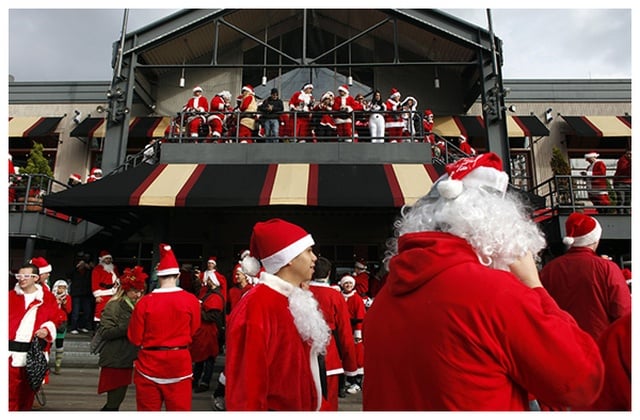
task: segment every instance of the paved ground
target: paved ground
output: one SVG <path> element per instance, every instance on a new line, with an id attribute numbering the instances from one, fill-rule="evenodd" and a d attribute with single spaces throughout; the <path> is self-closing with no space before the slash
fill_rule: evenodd
<path id="1" fill-rule="evenodd" d="M 106 401 L 106 394 L 97 395 L 97 388 L 99 372 L 97 367 L 63 367 L 60 375 L 50 375 L 50 383 L 44 386 L 46 398 L 46 405 L 37 411 L 99 411 Z M 193 393 L 192 411 L 212 411 L 211 400 L 211 391 L 202 393 Z M 354 395 L 347 394 L 346 398 L 340 399 L 340 411 L 362 411 L 362 395 L 359 393 Z M 121 411 L 136 411 L 135 396 L 135 388 L 132 384 L 121 407 Z M 217 376 L 218 369 L 214 375 L 214 381 Z"/>

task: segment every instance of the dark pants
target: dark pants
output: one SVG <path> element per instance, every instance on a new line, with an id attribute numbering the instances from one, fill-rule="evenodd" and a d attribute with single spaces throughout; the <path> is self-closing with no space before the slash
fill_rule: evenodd
<path id="1" fill-rule="evenodd" d="M 91 329 L 92 327 L 91 323 L 93 314 L 92 304 L 93 306 L 93 296 L 89 295 L 85 296 L 72 296 L 72 310 L 69 331 L 78 330 L 78 328 L 82 328 Z"/>
<path id="2" fill-rule="evenodd" d="M 614 187 L 617 197 L 617 205 L 626 207 L 628 208 L 620 209 L 619 214 L 631 214 L 631 184 L 617 182 Z"/>
<path id="3" fill-rule="evenodd" d="M 200 383 L 209 387 L 212 376 L 214 368 L 215 359 L 211 357 L 204 361 L 194 363 L 193 376 L 193 383 L 195 387 Z"/>

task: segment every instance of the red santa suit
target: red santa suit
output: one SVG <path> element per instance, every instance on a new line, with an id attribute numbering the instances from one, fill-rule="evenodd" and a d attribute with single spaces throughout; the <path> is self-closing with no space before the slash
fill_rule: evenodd
<path id="1" fill-rule="evenodd" d="M 358 273 L 354 272 L 352 275 L 356 282 L 355 289 L 359 296 L 363 298 L 368 297 L 369 290 L 370 274 L 368 271 L 364 270 Z"/>
<path id="2" fill-rule="evenodd" d="M 189 349 L 193 336 L 201 325 L 200 304 L 196 296 L 178 287 L 156 288 L 137 302 L 132 313 L 128 329 L 128 337 L 132 344 L 140 347 L 134 366 L 136 373 L 135 381 L 137 393 L 143 397 L 137 399 L 137 411 L 159 411 L 164 397 L 167 411 L 191 411 L 191 392 L 192 362 Z M 188 382 L 187 386 L 180 386 L 184 381 Z M 163 389 L 161 396 L 158 388 Z"/>
<path id="3" fill-rule="evenodd" d="M 224 316 L 224 309 L 225 301 L 220 293 L 220 288 L 212 290 L 207 287 L 203 287 L 200 292 L 198 297 L 201 303 L 201 312 L 202 314 L 201 325 L 193 337 L 193 342 L 190 348 L 192 363 L 204 361 L 211 357 L 214 359 L 219 355 L 219 340 L 218 342 L 219 327 Z"/>
<path id="4" fill-rule="evenodd" d="M 47 344 L 44 350 L 45 356 L 49 361 L 49 350 L 56 335 L 56 322 L 59 316 L 59 309 L 55 298 L 52 293 L 45 293 L 39 284 L 35 285 L 36 289 L 35 293 L 25 294 L 17 283 L 13 290 L 9 291 L 8 304 L 8 314 L 9 321 L 8 325 L 9 345 L 8 371 L 9 383 L 9 411 L 31 411 L 35 393 L 30 387 L 25 371 L 27 351 L 36 331 L 41 328 L 45 328 L 48 332 L 46 338 Z"/>
<path id="5" fill-rule="evenodd" d="M 459 147 L 462 152 L 469 156 L 475 156 L 476 154 L 476 150 L 470 146 L 468 142 L 465 137 L 461 135 L 459 139 L 460 139 Z"/>
<path id="6" fill-rule="evenodd" d="M 342 293 L 347 305 L 350 317 L 352 336 L 355 341 L 356 359 L 357 368 L 356 372 L 359 376 L 364 374 L 364 345 L 362 329 L 364 317 L 365 319 L 366 309 L 362 297 L 358 295 L 355 289 L 348 293 Z"/>
<path id="7" fill-rule="evenodd" d="M 425 136 L 424 141 L 430 143 L 432 147 L 436 144 L 435 140 L 435 136 L 433 133 L 434 120 L 434 116 L 433 112 L 429 109 L 424 111 L 424 117 L 422 121 L 423 128 Z"/>
<path id="8" fill-rule="evenodd" d="M 305 137 L 310 139 L 311 135 L 310 116 L 309 111 L 311 110 L 313 102 L 313 97 L 311 93 L 305 93 L 304 90 L 307 86 L 314 87 L 311 85 L 305 85 L 301 91 L 298 91 L 293 94 L 289 101 L 289 108 L 291 112 L 296 111 L 296 114 L 292 114 L 289 117 L 293 125 L 294 115 L 295 115 L 295 135 L 298 141 L 306 141 Z"/>
<path id="9" fill-rule="evenodd" d="M 390 142 L 400 142 L 402 135 L 402 131 L 404 126 L 404 122 L 401 115 L 400 96 L 400 92 L 392 88 L 391 95 L 385 103 L 386 110 L 390 112 L 385 113 L 385 132 Z"/>
<path id="10" fill-rule="evenodd" d="M 598 342 L 605 366 L 605 377 L 604 386 L 598 398 L 587 410 L 592 411 L 631 411 L 631 312 L 615 321 L 601 336 Z"/>
<path id="11" fill-rule="evenodd" d="M 327 352 L 325 356 L 325 361 L 327 380 L 327 397 L 321 411 L 338 411 L 338 397 L 339 375 L 343 373 L 347 376 L 356 376 L 357 372 L 356 353 L 351 326 L 349 311 L 345 301 L 341 294 L 325 282 L 313 281 L 309 285 L 309 289 L 317 300 L 324 317 L 332 332 L 331 339 L 327 347 Z"/>
<path id="12" fill-rule="evenodd" d="M 603 177 L 607 175 L 605 163 L 603 161 L 596 159 L 586 168 L 586 173 L 587 177 L 596 176 L 599 178 L 587 178 L 588 196 L 595 206 L 608 206 L 611 204 L 607 190 L 607 179 Z M 584 156 L 591 156 L 595 157 L 600 156 L 596 153 L 593 152 Z"/>
<path id="13" fill-rule="evenodd" d="M 339 113 L 334 115 L 334 119 L 336 124 L 336 129 L 338 137 L 346 141 L 353 141 L 353 127 L 352 112 L 357 109 L 362 109 L 361 105 L 355 101 L 353 97 L 349 95 L 348 85 L 343 85 L 338 88 L 339 95 L 335 96 L 332 109 L 341 113 Z"/>
<path id="14" fill-rule="evenodd" d="M 194 96 L 190 98 L 183 108 L 183 112 L 194 113 L 194 114 L 187 117 L 188 132 L 191 137 L 198 137 L 198 130 L 201 124 L 206 124 L 206 116 L 200 113 L 209 112 L 209 100 L 202 94 L 203 90 L 197 85 L 193 90 Z M 202 93 L 199 95 L 194 94 L 198 91 Z"/>
<path id="15" fill-rule="evenodd" d="M 211 113 L 207 120 L 210 126 L 212 135 L 213 137 L 220 138 L 223 132 L 223 124 L 228 114 L 225 114 L 232 111 L 232 107 L 230 105 L 231 94 L 227 91 L 222 91 L 214 96 L 214 97 L 211 101 L 210 109 Z"/>
<path id="16" fill-rule="evenodd" d="M 253 288 L 253 284 L 247 283 L 244 287 L 240 287 L 240 285 L 236 284 L 229 288 L 229 314 L 235 308 L 242 297 L 249 291 Z"/>
<path id="17" fill-rule="evenodd" d="M 226 384 L 225 395 L 227 411 L 314 411 L 320 409 L 322 401 L 321 380 L 317 354 L 312 353 L 312 346 L 304 340 L 297 328 L 289 303 L 289 296 L 294 293 L 295 286 L 274 275 L 262 272 L 260 282 L 244 296 L 230 314 L 227 330 L 227 341 L 225 367 Z"/>
<path id="18" fill-rule="evenodd" d="M 544 266 L 540 273 L 540 278 L 546 290 L 562 309 L 570 313 L 583 330 L 590 334 L 594 339 L 598 339 L 611 322 L 631 312 L 631 294 L 620 269 L 616 264 L 599 256 L 591 249 L 583 246 L 577 247 L 573 246 L 563 255 L 554 259 Z"/>
<path id="19" fill-rule="evenodd" d="M 603 366 L 595 340 L 581 329 L 569 314 L 561 310 L 543 287 L 528 288 L 510 272 L 490 268 L 482 265 L 472 247 L 463 239 L 444 232 L 418 232 L 401 235 L 398 241 L 398 254 L 391 259 L 386 285 L 379 292 L 364 321 L 364 336 L 368 342 L 365 356 L 366 384 L 363 388 L 363 409 L 367 411 L 439 411 L 448 410 L 491 411 L 528 410 L 528 392 L 536 396 L 537 400 L 558 407 L 577 407 L 594 400 L 602 385 Z"/>
<path id="20" fill-rule="evenodd" d="M 199 277 L 202 288 L 206 288 L 207 279 L 211 279 L 216 286 L 220 287 L 220 293 L 224 298 L 226 303 L 227 289 L 227 280 L 225 276 L 221 274 L 215 269 L 211 270 L 207 270 L 200 272 Z"/>
<path id="21" fill-rule="evenodd" d="M 11 203 L 15 201 L 16 199 L 16 192 L 13 181 L 14 179 L 13 175 L 17 175 L 17 171 L 13 163 L 11 154 L 9 154 L 9 176 L 10 174 L 9 181 L 9 202 Z"/>
<path id="22" fill-rule="evenodd" d="M 101 298 L 101 300 L 95 303 L 94 321 L 100 321 L 102 311 L 111 297 L 115 294 L 119 285 L 119 276 L 117 268 L 113 265 L 108 269 L 112 271 L 107 271 L 104 264 L 100 263 L 92 270 L 91 279 L 92 277 L 92 293 L 95 298 Z"/>

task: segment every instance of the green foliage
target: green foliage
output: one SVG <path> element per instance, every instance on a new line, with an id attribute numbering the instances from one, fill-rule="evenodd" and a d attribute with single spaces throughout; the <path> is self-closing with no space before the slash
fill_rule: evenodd
<path id="1" fill-rule="evenodd" d="M 37 174 L 46 175 L 53 178 L 53 172 L 49 165 L 48 160 L 44 157 L 43 152 L 44 148 L 41 143 L 34 142 L 33 148 L 31 150 L 25 167 L 21 168 L 20 171 L 21 174 Z"/>
<path id="2" fill-rule="evenodd" d="M 571 175 L 571 168 L 568 162 L 558 147 L 553 147 L 552 152 L 552 157 L 550 163 L 551 168 L 555 176 L 556 175 Z"/>

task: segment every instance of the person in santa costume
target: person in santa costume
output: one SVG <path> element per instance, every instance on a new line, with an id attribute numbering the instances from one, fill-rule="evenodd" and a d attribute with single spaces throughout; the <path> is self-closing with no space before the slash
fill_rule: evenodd
<path id="1" fill-rule="evenodd" d="M 607 169 L 605 163 L 597 158 L 600 156 L 597 152 L 590 152 L 584 155 L 585 160 L 589 163 L 588 167 L 582 173 L 583 176 L 587 176 L 588 197 L 595 206 L 610 206 L 611 204 L 608 193 L 608 185 L 606 176 L 607 174 Z M 595 209 L 599 212 L 602 212 L 602 209 Z"/>
<path id="2" fill-rule="evenodd" d="M 236 266 L 234 270 L 234 281 L 228 292 L 229 299 L 228 310 L 228 315 L 235 308 L 242 297 L 258 283 L 258 277 L 262 268 L 258 260 L 248 254 L 247 253 Z"/>
<path id="3" fill-rule="evenodd" d="M 364 344 L 362 330 L 363 321 L 365 317 L 366 310 L 364 302 L 361 296 L 356 292 L 356 282 L 355 278 L 347 274 L 342 277 L 338 283 L 342 290 L 342 295 L 347 305 L 350 319 L 351 329 L 351 340 L 355 343 L 356 359 L 356 375 L 351 378 L 347 377 L 346 384 L 346 392 L 353 394 L 361 391 L 363 387 L 364 365 Z"/>
<path id="4" fill-rule="evenodd" d="M 96 181 L 102 178 L 102 170 L 99 168 L 92 168 L 89 176 L 87 179 L 87 183 L 95 182 Z"/>
<path id="5" fill-rule="evenodd" d="M 432 144 L 432 149 L 435 144 L 435 134 L 433 133 L 434 121 L 434 115 L 432 109 L 426 109 L 423 116 L 422 123 L 424 134 L 424 142 Z"/>
<path id="6" fill-rule="evenodd" d="M 208 100 L 203 93 L 203 89 L 199 86 L 195 86 L 193 89 L 193 95 L 183 107 L 182 112 L 185 113 L 186 123 L 188 128 L 187 132 L 190 137 L 199 137 L 199 130 L 201 123 L 206 125 L 207 117 L 203 114 L 209 111 L 209 104 Z"/>
<path id="7" fill-rule="evenodd" d="M 216 141 L 220 142 L 223 132 L 223 126 L 229 112 L 233 111 L 233 107 L 231 105 L 231 93 L 227 90 L 223 90 L 217 94 L 212 98 L 210 108 L 211 114 L 206 118 L 210 128 L 212 135 Z"/>
<path id="8" fill-rule="evenodd" d="M 112 255 L 108 251 L 104 250 L 99 253 L 98 263 L 91 273 L 92 292 L 95 299 L 94 322 L 99 323 L 101 318 L 101 314 L 105 306 L 109 300 L 117 291 L 119 284 L 119 272 L 114 264 Z"/>
<path id="9" fill-rule="evenodd" d="M 227 281 L 226 277 L 217 270 L 217 256 L 210 256 L 207 261 L 207 268 L 205 271 L 201 271 L 198 275 L 199 282 L 194 287 L 197 296 L 200 294 L 200 289 L 204 287 L 205 289 L 207 286 L 207 281 L 210 280 L 218 287 L 220 287 L 220 292 L 226 303 L 226 297 L 228 292 L 228 288 Z"/>
<path id="10" fill-rule="evenodd" d="M 596 218 L 577 212 L 570 214 L 565 223 L 566 235 L 562 241 L 570 247 L 567 252 L 546 264 L 540 272 L 541 281 L 545 288 L 562 309 L 570 313 L 584 331 L 588 333 L 596 340 L 613 321 L 631 312 L 631 295 L 621 270 L 614 262 L 599 256 L 596 252 L 602 233 L 602 227 Z"/>
<path id="11" fill-rule="evenodd" d="M 333 91 L 328 91 L 323 94 L 319 103 L 314 106 L 312 118 L 313 129 L 316 141 L 325 142 L 335 141 L 336 139 L 337 128 L 335 120 L 331 112 L 333 108 L 335 98 Z"/>
<path id="12" fill-rule="evenodd" d="M 402 132 L 403 136 L 403 142 L 410 142 L 414 141 L 417 142 L 416 136 L 419 132 L 420 122 L 420 117 L 417 111 L 418 103 L 416 97 L 409 96 L 404 99 L 400 105 L 401 111 L 402 109 L 401 117 L 403 121 L 403 128 Z"/>
<path id="13" fill-rule="evenodd" d="M 289 109 L 291 113 L 289 117 L 294 129 L 294 133 L 292 134 L 298 142 L 305 142 L 311 138 L 311 116 L 309 112 L 313 107 L 313 102 L 314 102 L 312 94 L 314 88 L 312 83 L 306 83 L 300 91 L 294 92 L 289 101 Z"/>
<path id="14" fill-rule="evenodd" d="M 346 303 L 340 292 L 331 287 L 329 280 L 332 268 L 331 262 L 323 257 L 319 257 L 315 264 L 314 277 L 307 286 L 314 296 L 332 333 L 327 349 L 325 360 L 327 388 L 327 397 L 320 411 L 337 411 L 341 375 L 352 377 L 357 376 L 356 351 L 352 333 L 349 311 Z"/>
<path id="15" fill-rule="evenodd" d="M 225 301 L 219 283 L 214 282 L 213 277 L 207 277 L 205 286 L 201 287 L 198 293 L 198 298 L 201 305 L 201 326 L 194 335 L 192 344 L 190 348 L 191 357 L 194 364 L 193 373 L 193 388 L 196 393 L 204 392 L 209 390 L 212 375 L 216 358 L 220 352 L 220 344 L 219 335 L 224 332 Z"/>
<path id="16" fill-rule="evenodd" d="M 499 155 L 487 153 L 473 158 L 464 158 L 446 166 L 446 173 L 437 180 L 428 193 L 410 207 L 405 207 L 395 225 L 394 237 L 389 240 L 385 261 L 389 271 L 385 286 L 379 291 L 364 320 L 363 334 L 367 344 L 364 363 L 367 379 L 363 392 L 363 409 L 367 411 L 436 411 L 450 410 L 473 411 L 529 411 L 531 398 L 541 404 L 561 410 L 588 405 L 596 398 L 603 384 L 604 368 L 595 340 L 580 328 L 571 315 L 561 309 L 540 282 L 534 256 L 545 247 L 545 238 L 517 194 L 507 193 L 509 179 Z"/>
<path id="17" fill-rule="evenodd" d="M 257 125 L 256 121 L 257 103 L 253 86 L 249 85 L 244 85 L 241 90 L 242 99 L 238 109 L 241 113 L 239 123 L 239 128 L 238 139 L 240 143 L 253 143 L 253 134 Z"/>
<path id="18" fill-rule="evenodd" d="M 369 290 L 370 274 L 368 270 L 366 260 L 361 257 L 357 257 L 354 265 L 354 269 L 352 275 L 356 282 L 355 289 L 357 293 L 361 298 L 366 299 L 368 298 Z"/>
<path id="19" fill-rule="evenodd" d="M 259 259 L 265 270 L 260 276 L 260 283 L 251 289 L 239 302 L 230 315 L 227 331 L 227 346 L 225 372 L 226 382 L 226 409 L 232 411 L 315 411 L 320 409 L 324 398 L 322 380 L 325 375 L 321 368 L 320 356 L 324 355 L 331 333 L 311 292 L 301 288 L 302 283 L 312 278 L 316 259 L 312 249 L 315 240 L 303 228 L 281 219 L 272 219 L 254 224 L 250 244 L 251 255 Z"/>
<path id="20" fill-rule="evenodd" d="M 385 130 L 387 137 L 387 142 L 397 143 L 401 140 L 404 123 L 401 114 L 401 108 L 400 104 L 401 94 L 396 88 L 392 88 L 389 97 L 385 103 L 386 112 L 385 115 Z"/>
<path id="21" fill-rule="evenodd" d="M 362 105 L 356 102 L 354 98 L 349 93 L 348 85 L 342 85 L 337 88 L 338 94 L 334 99 L 332 109 L 335 111 L 334 118 L 336 125 L 336 129 L 339 141 L 352 142 L 353 140 L 353 122 L 352 115 L 353 111 L 362 109 Z"/>
<path id="22" fill-rule="evenodd" d="M 97 394 L 107 393 L 107 401 L 100 411 L 118 411 L 126 395 L 128 387 L 132 382 L 133 372 L 133 365 L 138 353 L 138 348 L 130 342 L 127 336 L 128 328 L 134 307 L 145 292 L 147 275 L 141 266 L 136 266 L 131 269 L 127 267 L 119 279 L 120 287 L 115 295 L 110 299 L 103 312 L 101 322 L 98 331 L 106 342 L 100 353 L 98 363 L 100 370 Z"/>
<path id="23" fill-rule="evenodd" d="M 45 356 L 49 361 L 49 350 L 57 332 L 56 325 L 59 310 L 55 297 L 50 293 L 44 293 L 42 286 L 38 284 L 38 267 L 32 264 L 26 264 L 21 266 L 15 276 L 17 282 L 13 290 L 9 290 L 8 305 L 8 332 L 9 338 L 8 379 L 8 407 L 9 411 L 30 411 L 33 407 L 35 392 L 30 386 L 25 369 L 28 349 L 32 340 L 36 337 L 46 343 L 43 350 Z"/>
<path id="24" fill-rule="evenodd" d="M 170 245 L 164 243 L 159 245 L 160 257 L 157 272 L 159 287 L 142 297 L 135 306 L 132 313 L 127 335 L 132 344 L 139 347 L 138 356 L 134 363 L 134 383 L 136 387 L 137 411 L 161 411 L 163 404 L 166 411 L 190 411 L 192 404 L 192 361 L 189 349 L 194 335 L 201 325 L 200 304 L 197 297 L 177 286 L 177 280 L 180 272 L 178 263 Z"/>
<path id="25" fill-rule="evenodd" d="M 459 149 L 467 156 L 475 156 L 476 154 L 476 150 L 470 146 L 470 145 L 467 140 L 466 136 L 462 135 L 459 135 Z"/>
<path id="26" fill-rule="evenodd" d="M 66 334 L 68 322 L 72 311 L 72 297 L 68 294 L 69 288 L 67 281 L 63 279 L 59 279 L 53 284 L 52 291 L 56 299 L 59 310 L 56 322 L 57 332 L 55 340 L 55 363 L 54 374 L 60 374 L 61 370 L 61 365 L 64 354 L 64 341 Z"/>

